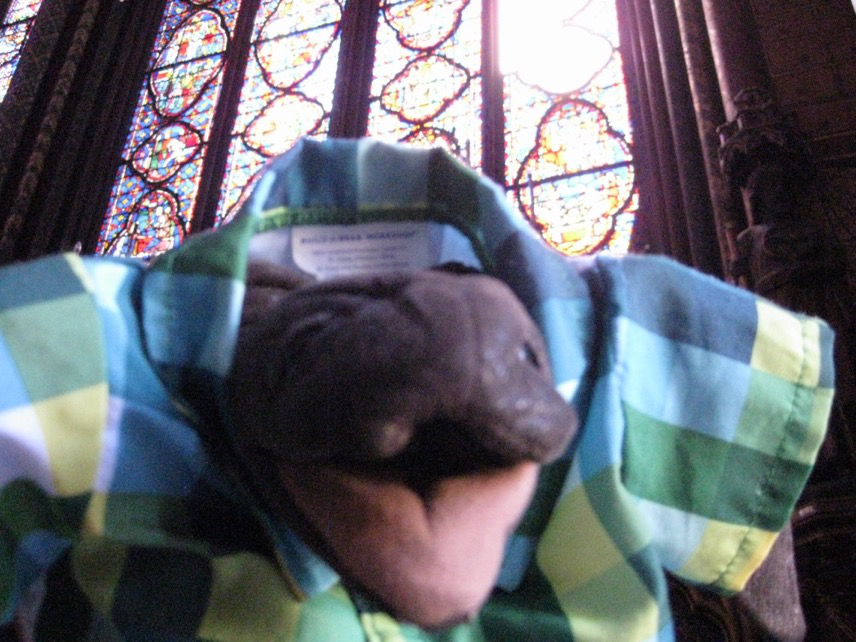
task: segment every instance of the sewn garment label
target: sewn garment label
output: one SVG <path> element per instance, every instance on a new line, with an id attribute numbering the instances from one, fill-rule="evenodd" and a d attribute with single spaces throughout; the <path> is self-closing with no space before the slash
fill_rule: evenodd
<path id="1" fill-rule="evenodd" d="M 318 226 L 296 226 L 292 228 L 292 254 L 294 262 L 299 268 L 321 279 L 361 273 L 375 273 L 427 268 L 434 263 L 428 224 L 417 222 L 396 223 L 369 223 L 352 225 Z"/>

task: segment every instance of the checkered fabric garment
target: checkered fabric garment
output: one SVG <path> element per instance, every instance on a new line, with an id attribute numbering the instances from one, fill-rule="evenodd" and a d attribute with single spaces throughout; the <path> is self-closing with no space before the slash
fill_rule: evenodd
<path id="1" fill-rule="evenodd" d="M 540 241 L 496 187 L 438 151 L 420 151 L 363 140 L 304 142 L 269 166 L 236 220 L 210 233 L 199 234 L 147 266 L 137 260 L 56 256 L 0 270 L 0 622 L 20 610 L 33 619 L 37 639 L 107 639 L 119 633 L 130 640 L 654 640 L 673 638 L 664 571 L 725 593 L 739 590 L 768 551 L 793 509 L 823 437 L 832 396 L 831 332 L 822 322 L 792 313 L 665 259 L 650 257 L 566 259 Z M 308 224 L 347 225 L 377 222 L 428 221 L 461 237 L 481 268 L 506 281 L 524 302 L 546 336 L 558 390 L 578 408 L 582 435 L 567 456 L 544 468 L 536 497 L 508 547 L 497 589 L 476 621 L 432 635 L 393 620 L 341 585 L 336 574 L 248 494 L 234 473 L 222 403 L 245 287 L 244 278 L 251 239 Z"/>

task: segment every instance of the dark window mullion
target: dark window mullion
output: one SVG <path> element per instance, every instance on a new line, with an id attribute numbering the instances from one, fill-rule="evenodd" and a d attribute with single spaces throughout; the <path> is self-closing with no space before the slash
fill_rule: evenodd
<path id="1" fill-rule="evenodd" d="M 482 80 L 483 102 L 482 125 L 482 172 L 501 185 L 505 185 L 504 118 L 503 91 L 503 80 L 499 67 L 498 16 L 497 0 L 480 0 L 482 4 Z"/>
<path id="2" fill-rule="evenodd" d="M 373 73 L 377 29 L 380 12 L 380 0 L 349 0 L 345 6 L 342 19 L 341 44 L 329 133 L 330 137 L 339 137 L 352 138 L 364 136 L 367 132 L 369 112 L 369 102 Z"/>
<path id="3" fill-rule="evenodd" d="M 109 67 L 99 71 L 103 78 L 97 101 L 100 108 L 95 114 L 92 128 L 100 145 L 87 147 L 85 164 L 78 175 L 85 178 L 78 181 L 69 210 L 80 212 L 82 217 L 88 219 L 86 228 L 75 232 L 75 239 L 84 238 L 83 253 L 94 253 L 115 182 L 118 168 L 123 161 L 122 152 L 133 123 L 141 89 L 148 73 L 148 67 L 159 29 L 168 0 L 157 0 L 146 6 L 123 4 L 110 11 L 107 24 L 103 28 L 111 38 Z M 90 64 L 105 64 L 97 61 Z M 89 69 L 88 74 L 96 73 Z"/>
<path id="4" fill-rule="evenodd" d="M 205 158 L 199 187 L 190 224 L 191 233 L 210 228 L 215 224 L 220 198 L 220 192 L 224 179 L 229 153 L 231 132 L 237 115 L 255 22 L 261 0 L 244 0 L 236 22 L 232 38 L 224 55 L 224 77 L 207 144 L 204 149 Z"/>

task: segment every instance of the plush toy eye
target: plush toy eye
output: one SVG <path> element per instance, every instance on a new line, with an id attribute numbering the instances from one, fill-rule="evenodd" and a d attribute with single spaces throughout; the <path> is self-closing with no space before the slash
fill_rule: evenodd
<path id="1" fill-rule="evenodd" d="M 461 275 L 481 274 L 482 272 L 476 268 L 457 261 L 448 261 L 432 267 L 432 270 L 444 272 L 452 274 Z"/>
<path id="2" fill-rule="evenodd" d="M 528 362 L 535 367 L 540 369 L 541 365 L 537 354 L 530 343 L 526 342 L 519 350 L 518 355 L 520 360 Z"/>

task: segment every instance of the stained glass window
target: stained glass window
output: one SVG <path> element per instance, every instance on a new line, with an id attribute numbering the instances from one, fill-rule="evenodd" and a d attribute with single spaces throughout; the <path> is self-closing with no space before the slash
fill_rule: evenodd
<path id="1" fill-rule="evenodd" d="M 506 186 L 509 197 L 553 246 L 568 254 L 627 251 L 637 203 L 626 92 L 617 40 L 617 16 L 612 0 L 239 0 L 169 0 L 122 157 L 98 247 L 99 252 L 147 256 L 173 247 L 194 229 L 229 221 L 266 159 L 289 148 L 300 136 L 326 136 L 335 121 L 338 135 L 370 135 L 424 145 L 441 145 Z M 365 99 L 344 101 L 335 91 L 352 91 L 362 85 Z M 197 200 L 203 176 L 206 186 L 217 185 L 220 191 Z M 220 93 L 226 74 L 234 91 Z M 367 17 L 377 28 L 364 31 Z M 343 71 L 360 77 L 338 78 Z M 494 19 L 501 16 L 497 38 Z M 373 50 L 373 59 L 360 58 Z"/>
<path id="2" fill-rule="evenodd" d="M 232 127 L 215 224 L 233 215 L 241 195 L 266 159 L 290 147 L 299 136 L 326 134 L 332 102 L 343 0 L 264 0 L 257 5 L 249 51 L 235 51 L 232 45 L 235 25 L 242 8 L 241 0 L 172 0 L 168 3 L 125 150 L 96 252 L 147 257 L 178 245 L 191 230 L 196 216 L 196 202 L 205 163 L 217 163 L 216 153 L 208 154 L 208 144 L 220 99 L 225 65 L 240 63 L 246 65 L 241 92 Z"/>
<path id="3" fill-rule="evenodd" d="M 327 134 L 335 84 L 343 0 L 279 0 L 263 3 L 257 14 L 244 84 L 230 143 L 227 169 L 217 217 L 218 223 L 231 217 L 242 194 L 267 159 L 290 148 L 300 136 Z"/>
<path id="4" fill-rule="evenodd" d="M 0 27 L 0 101 L 5 97 L 20 59 L 21 52 L 29 34 L 31 26 L 43 0 L 13 0 Z"/>
<path id="5" fill-rule="evenodd" d="M 545 239 L 566 254 L 583 254 L 601 250 L 623 253 L 628 249 L 637 202 L 627 97 L 618 40 L 615 2 L 600 0 L 533 0 L 523 3 L 505 0 L 501 6 L 500 38 L 504 85 L 505 139 L 505 181 L 514 202 L 542 232 Z"/>
<path id="6" fill-rule="evenodd" d="M 201 177 L 202 165 L 215 109 L 222 85 L 224 55 L 230 40 L 239 8 L 238 0 L 220 0 L 203 4 L 187 0 L 171 0 L 167 6 L 127 141 L 97 250 L 102 253 L 141 256 L 148 256 L 178 245 L 189 232 L 193 206 Z"/>
<path id="7" fill-rule="evenodd" d="M 369 134 L 419 144 L 442 145 L 477 168 L 481 163 L 481 121 L 482 101 L 481 78 L 482 26 L 481 3 L 468 0 L 384 0 L 381 4 L 381 16 L 379 20 L 369 119 Z"/>
<path id="8" fill-rule="evenodd" d="M 491 177 L 505 184 L 513 201 L 554 246 L 567 254 L 582 254 L 606 249 L 620 254 L 628 250 L 636 203 L 631 135 L 621 58 L 618 50 L 616 5 L 610 0 L 499 0 L 499 53 L 502 61 L 504 131 L 494 133 L 486 145 L 499 144 L 504 150 L 504 174 Z M 483 4 L 474 0 L 383 0 L 377 38 L 369 133 L 401 140 L 444 145 L 475 168 L 481 166 L 483 101 L 491 99 L 481 93 L 482 63 L 483 41 L 482 30 L 491 26 L 482 16 Z"/>

